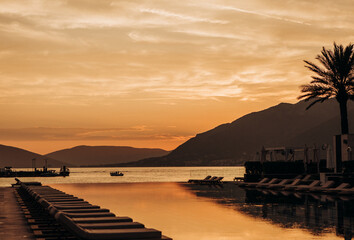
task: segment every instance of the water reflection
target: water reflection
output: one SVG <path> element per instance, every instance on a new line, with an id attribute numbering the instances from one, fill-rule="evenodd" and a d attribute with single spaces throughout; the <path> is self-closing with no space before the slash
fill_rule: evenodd
<path id="1" fill-rule="evenodd" d="M 242 189 L 231 184 L 225 184 L 222 188 L 220 187 L 193 185 L 187 185 L 197 196 L 212 198 L 218 203 L 229 207 L 253 217 L 256 219 L 262 219 L 284 228 L 289 228 L 293 229 L 298 228 L 305 229 L 315 236 L 320 237 L 327 233 L 333 232 L 342 239 L 349 240 L 353 238 L 354 220 L 354 198 L 350 197 L 336 197 L 328 195 L 321 195 L 293 193 L 289 192 L 261 191 L 253 189 Z"/>
<path id="2" fill-rule="evenodd" d="M 309 240 L 318 239 L 323 240 L 344 239 L 336 234 L 334 229 L 320 230 L 317 235 L 309 228 L 297 226 L 306 221 L 300 219 L 300 208 L 304 208 L 303 200 L 295 198 L 296 202 L 289 209 L 277 208 L 277 205 L 291 206 L 283 200 L 277 202 L 269 195 L 264 196 L 260 193 L 247 192 L 231 183 L 223 186 L 201 186 L 188 184 L 174 183 L 103 183 L 99 184 L 57 184 L 52 186 L 85 199 L 92 203 L 108 209 L 120 216 L 130 216 L 136 221 L 144 223 L 146 227 L 150 227 L 158 229 L 175 240 L 273 240 L 294 239 Z M 287 222 L 293 223 L 291 228 L 284 228 Z M 292 220 L 292 216 L 298 220 Z M 314 222 L 319 220 L 313 219 Z"/>

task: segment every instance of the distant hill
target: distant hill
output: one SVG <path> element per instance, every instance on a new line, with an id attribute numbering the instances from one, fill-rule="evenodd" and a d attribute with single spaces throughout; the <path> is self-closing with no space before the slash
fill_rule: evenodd
<path id="1" fill-rule="evenodd" d="M 318 147 L 324 144 L 332 144 L 332 136 L 340 133 L 339 105 L 334 98 L 321 104 L 317 104 L 308 110 L 305 110 L 309 103 L 301 101 L 295 104 L 283 103 L 258 112 L 248 114 L 230 123 L 223 124 L 206 132 L 198 134 L 178 147 L 165 157 L 145 159 L 127 164 L 122 164 L 122 166 L 201 166 L 238 165 L 243 164 L 247 160 L 253 159 L 255 155 L 263 146 L 268 147 L 291 146 L 296 147 L 301 147 L 305 145 L 311 146 L 316 143 Z M 353 103 L 348 103 L 349 128 L 354 133 L 354 108 Z"/>
<path id="2" fill-rule="evenodd" d="M 0 145 L 0 167 L 3 167 L 8 166 L 21 168 L 32 167 L 32 159 L 36 158 L 35 165 L 37 168 L 41 168 L 45 165 L 44 159 L 48 159 L 48 167 L 60 167 L 64 165 L 68 166 L 72 166 L 71 165 L 51 158 L 45 157 L 39 154 L 35 153 L 22 149 L 14 147 L 2 145 Z"/>
<path id="3" fill-rule="evenodd" d="M 163 156 L 168 154 L 170 152 L 160 149 L 138 148 L 119 146 L 77 146 L 69 149 L 65 149 L 53 152 L 44 156 L 68 162 L 74 165 L 83 166 L 114 166 L 121 163 L 125 163 L 151 157 L 158 157 Z"/>

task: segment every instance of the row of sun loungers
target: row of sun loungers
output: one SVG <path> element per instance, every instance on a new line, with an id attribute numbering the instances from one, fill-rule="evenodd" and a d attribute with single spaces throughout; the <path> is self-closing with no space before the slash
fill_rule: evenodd
<path id="1" fill-rule="evenodd" d="M 339 199 L 340 200 L 348 201 L 349 200 L 353 200 L 354 195 L 346 195 L 342 193 L 340 194 L 320 194 L 312 192 L 307 192 L 287 191 L 280 191 L 268 189 L 257 189 L 258 192 L 259 190 L 262 194 L 266 195 L 270 195 L 282 197 L 295 197 L 298 199 L 302 199 L 308 197 L 318 200 L 322 202 L 333 202 Z"/>
<path id="2" fill-rule="evenodd" d="M 298 177 L 293 179 L 282 179 L 274 178 L 270 179 L 268 178 L 264 178 L 258 182 L 254 183 L 248 183 L 246 182 L 237 184 L 240 186 L 249 188 L 268 189 L 286 191 L 309 192 L 315 193 L 336 194 L 343 194 L 347 195 L 354 194 L 354 187 L 352 187 L 347 183 L 343 183 L 337 184 L 333 181 L 328 181 L 322 185 L 320 180 L 310 180 L 309 175 L 303 178 Z"/>
<path id="3" fill-rule="evenodd" d="M 187 182 L 189 183 L 202 184 L 222 184 L 222 181 L 224 177 L 222 177 L 212 176 L 210 175 L 205 178 L 200 180 L 195 179 L 191 179 Z"/>
<path id="4" fill-rule="evenodd" d="M 93 205 L 82 199 L 47 186 L 26 185 L 25 183 L 20 183 L 19 192 L 26 197 L 27 200 L 37 204 L 37 208 L 40 208 L 46 212 L 58 225 L 58 229 L 63 228 L 73 235 L 77 239 L 83 239 L 87 240 L 91 239 L 100 240 L 107 240 L 112 239 L 119 240 L 171 240 L 171 239 L 162 235 L 161 232 L 155 229 L 147 228 L 141 223 L 135 222 L 129 217 L 117 217 L 107 209 L 101 208 L 97 205 Z M 42 223 L 46 221 L 37 218 L 35 221 Z M 41 227 L 44 231 L 46 225 Z"/>

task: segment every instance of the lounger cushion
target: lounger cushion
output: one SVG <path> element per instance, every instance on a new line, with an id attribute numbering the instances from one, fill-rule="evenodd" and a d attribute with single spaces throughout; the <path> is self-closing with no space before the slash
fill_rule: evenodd
<path id="1" fill-rule="evenodd" d="M 144 228 L 144 225 L 140 223 L 136 222 L 114 222 L 110 223 L 79 223 L 80 227 L 87 229 L 114 229 L 131 228 Z"/>
<path id="2" fill-rule="evenodd" d="M 72 218 L 72 221 L 79 223 L 101 223 L 118 222 L 132 222 L 132 219 L 128 217 L 103 217 L 101 218 Z"/>

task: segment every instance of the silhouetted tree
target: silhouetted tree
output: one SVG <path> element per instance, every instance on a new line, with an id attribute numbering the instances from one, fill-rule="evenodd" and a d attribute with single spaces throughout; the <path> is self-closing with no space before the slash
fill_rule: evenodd
<path id="1" fill-rule="evenodd" d="M 306 65 L 304 66 L 317 74 L 312 77 L 312 81 L 308 84 L 301 86 L 301 92 L 305 94 L 299 96 L 298 99 L 305 99 L 305 101 L 314 100 L 307 108 L 308 109 L 318 102 L 323 102 L 328 99 L 335 97 L 338 102 L 340 107 L 341 129 L 342 134 L 348 134 L 349 130 L 348 128 L 347 105 L 348 100 L 354 100 L 354 59 L 353 44 L 350 44 L 344 48 L 342 45 L 337 45 L 335 42 L 333 51 L 329 50 L 324 47 L 322 49 L 321 54 L 317 55 L 316 59 L 323 65 L 319 66 L 311 62 L 305 60 Z"/>

